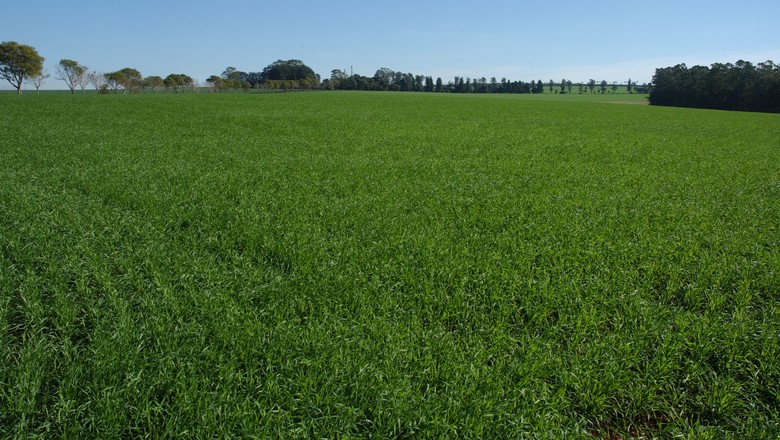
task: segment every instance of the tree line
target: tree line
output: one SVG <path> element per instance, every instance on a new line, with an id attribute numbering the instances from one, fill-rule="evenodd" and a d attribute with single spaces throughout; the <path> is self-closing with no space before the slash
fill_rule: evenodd
<path id="1" fill-rule="evenodd" d="M 432 77 L 397 71 L 384 67 L 377 70 L 373 76 L 365 76 L 357 74 L 348 75 L 344 70 L 332 69 L 330 78 L 322 79 L 299 60 L 279 60 L 259 72 L 242 72 L 233 67 L 228 67 L 219 75 L 211 75 L 206 81 L 215 92 L 242 89 L 246 91 L 254 88 L 380 91 L 436 92 L 441 93 L 522 93 L 530 94 L 548 93 L 616 93 L 619 87 L 617 83 L 610 84 L 603 80 L 598 83 L 592 79 L 587 83 L 575 83 L 564 79 L 559 82 L 551 80 L 546 83 L 540 80 L 528 82 L 508 80 L 504 77 L 499 81 L 494 77 L 489 80 L 485 77 L 472 79 L 467 77 L 456 76 L 453 81 L 444 83 L 440 77 L 434 81 Z M 638 85 L 629 79 L 625 87 L 627 93 L 647 93 L 647 85 Z"/>
<path id="2" fill-rule="evenodd" d="M 192 89 L 196 87 L 196 80 L 185 74 L 170 74 L 164 78 L 154 75 L 145 77 L 136 69 L 127 67 L 114 72 L 104 73 L 90 71 L 84 66 L 73 60 L 63 59 L 57 66 L 57 79 L 64 81 L 73 95 L 78 87 L 83 94 L 88 85 L 93 86 L 98 93 L 131 93 L 135 93 L 141 90 L 152 90 L 156 92 L 165 88 L 177 92 L 181 90 Z M 33 77 L 33 83 L 37 84 L 37 80 L 42 74 Z"/>
<path id="3" fill-rule="evenodd" d="M 321 88 L 331 90 L 362 90 L 428 92 L 443 93 L 500 93 L 527 94 L 556 93 L 564 94 L 569 93 L 616 93 L 619 87 L 617 83 L 608 83 L 604 80 L 598 83 L 592 79 L 586 83 L 573 83 L 569 80 L 563 79 L 558 82 L 551 80 L 545 83 L 541 80 L 528 82 L 508 80 L 504 77 L 499 81 L 496 77 L 486 78 L 473 78 L 458 76 L 446 83 L 439 77 L 434 81 L 433 77 L 395 71 L 382 67 L 371 77 L 355 74 L 347 75 L 345 71 L 338 69 L 333 70 L 329 79 L 322 80 Z M 629 93 L 645 93 L 647 85 L 639 86 L 629 78 L 625 90 Z"/>
<path id="4" fill-rule="evenodd" d="M 359 90 L 458 93 L 511 93 L 528 94 L 551 93 L 615 93 L 618 89 L 617 83 L 597 82 L 592 79 L 586 83 L 574 83 L 570 80 L 526 82 L 492 78 L 471 78 L 458 76 L 446 83 L 440 78 L 396 71 L 385 67 L 378 69 L 373 76 L 349 74 L 339 69 L 332 70 L 329 78 L 323 79 L 300 60 L 278 60 L 259 72 L 242 72 L 233 67 L 226 68 L 221 75 L 212 75 L 206 81 L 212 91 L 217 92 L 234 89 L 311 90 Z M 659 105 L 780 113 L 780 66 L 769 60 L 757 65 L 741 60 L 733 64 L 713 64 L 709 67 L 699 66 L 688 68 L 685 64 L 657 69 L 650 84 L 639 85 L 629 79 L 624 88 L 628 93 L 649 93 L 650 104 Z M 165 89 L 174 92 L 197 89 L 201 85 L 189 75 L 174 72 L 163 78 L 159 76 L 144 76 L 136 69 L 128 67 L 113 72 L 103 73 L 91 70 L 74 60 L 63 59 L 56 66 L 55 79 L 63 81 L 73 94 L 79 89 L 83 94 L 90 85 L 99 93 L 136 93 L 142 91 L 159 91 Z M 23 82 L 32 84 L 37 90 L 50 75 L 43 70 L 43 59 L 33 47 L 11 41 L 0 43 L 0 76 L 10 82 L 20 94 Z"/>
<path id="5" fill-rule="evenodd" d="M 699 65 L 690 68 L 683 64 L 670 67 L 656 69 L 649 96 L 650 103 L 654 105 L 764 112 L 780 113 L 780 66 L 769 61 L 754 65 L 741 59 L 734 64 L 713 64 L 709 67 Z"/>
<path id="6" fill-rule="evenodd" d="M 181 90 L 194 89 L 198 86 L 197 82 L 191 77 L 185 74 L 173 73 L 163 78 L 159 76 L 149 76 L 145 77 L 136 69 L 128 67 L 117 71 L 105 73 L 90 70 L 76 61 L 68 59 L 61 59 L 57 65 L 55 79 L 64 81 L 66 85 L 73 95 L 78 88 L 83 94 L 90 85 L 99 93 L 133 93 L 143 90 L 151 90 L 158 91 L 164 88 L 177 92 Z M 17 90 L 17 94 L 21 94 L 22 86 L 25 82 L 31 83 L 38 91 L 50 74 L 43 69 L 43 59 L 33 47 L 11 41 L 0 43 L 0 78 L 5 79 Z"/>
<path id="7" fill-rule="evenodd" d="M 333 69 L 330 78 L 323 79 L 300 60 L 278 60 L 258 72 L 244 72 L 232 67 L 226 68 L 221 75 L 211 75 L 206 81 L 212 91 L 261 89 L 284 90 L 298 89 L 400 91 L 452 93 L 523 93 L 532 94 L 547 93 L 602 93 L 615 92 L 619 89 L 617 83 L 609 84 L 603 80 L 599 83 L 592 79 L 587 83 L 573 83 L 564 79 L 559 82 L 550 80 L 546 83 L 540 80 L 528 82 L 491 78 L 472 78 L 456 76 L 454 80 L 444 83 L 440 77 L 434 81 L 432 77 L 397 71 L 382 67 L 373 76 L 347 75 L 343 70 Z M 56 66 L 55 79 L 63 81 L 73 95 L 79 89 L 83 94 L 90 85 L 99 93 L 136 93 L 140 91 L 157 91 L 165 89 L 176 92 L 195 89 L 200 86 L 196 80 L 185 74 L 173 73 L 164 78 L 157 76 L 144 76 L 136 69 L 127 67 L 117 71 L 105 73 L 94 71 L 74 60 L 62 58 Z M 38 90 L 49 75 L 43 68 L 43 59 L 34 48 L 14 42 L 5 42 L 0 45 L 0 76 L 9 81 L 20 94 L 23 82 L 30 83 Z M 646 93 L 647 85 L 640 86 L 628 79 L 626 90 L 630 93 Z"/>

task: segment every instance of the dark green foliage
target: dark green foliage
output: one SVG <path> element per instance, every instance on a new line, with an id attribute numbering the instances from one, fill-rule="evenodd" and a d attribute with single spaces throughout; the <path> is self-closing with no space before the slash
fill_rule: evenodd
<path id="1" fill-rule="evenodd" d="M 111 72 L 104 75 L 108 83 L 108 87 L 116 94 L 121 89 L 123 93 L 128 92 L 133 93 L 139 90 L 143 85 L 143 78 L 140 72 L 136 69 L 127 67 L 115 72 Z"/>
<path id="2" fill-rule="evenodd" d="M 757 67 L 748 62 L 739 60 L 736 64 L 713 64 L 710 68 L 703 66 L 696 66 L 689 68 L 684 64 L 656 70 L 649 98 L 651 104 L 658 105 L 777 113 L 780 112 L 780 67 L 771 61 L 759 63 Z"/>
<path id="3" fill-rule="evenodd" d="M 293 81 L 305 80 L 316 76 L 312 69 L 299 60 L 288 60 L 286 61 L 278 60 L 265 68 L 262 72 L 262 80 L 267 81 L 275 80 L 282 81 L 292 80 Z"/>
<path id="4" fill-rule="evenodd" d="M 8 41 L 0 43 L 0 78 L 4 79 L 16 88 L 17 94 L 21 94 L 22 85 L 24 81 L 42 73 L 44 57 L 43 59 L 33 47 L 12 41 Z"/>
<path id="5" fill-rule="evenodd" d="M 312 69 L 299 60 L 279 60 L 266 67 L 260 75 L 260 82 L 268 87 L 275 88 L 312 88 L 319 85 L 319 78 Z"/>
<path id="6" fill-rule="evenodd" d="M 177 94 L 179 90 L 190 88 L 194 87 L 194 80 L 189 76 L 185 74 L 170 74 L 163 80 L 164 86 L 176 92 Z"/>

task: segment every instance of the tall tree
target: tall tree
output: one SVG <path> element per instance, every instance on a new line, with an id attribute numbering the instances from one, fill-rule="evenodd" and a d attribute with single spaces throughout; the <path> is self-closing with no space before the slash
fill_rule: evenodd
<path id="1" fill-rule="evenodd" d="M 433 92 L 435 87 L 433 79 L 431 76 L 425 76 L 425 80 L 424 91 L 427 92 Z"/>
<path id="2" fill-rule="evenodd" d="M 418 92 L 423 91 L 424 87 L 425 77 L 421 75 L 415 75 L 414 78 L 414 91 Z"/>
<path id="3" fill-rule="evenodd" d="M 106 76 L 110 88 L 116 93 L 121 86 L 124 94 L 125 91 L 134 92 L 142 83 L 142 74 L 136 69 L 128 67 L 115 72 L 107 73 Z"/>
<path id="4" fill-rule="evenodd" d="M 107 93 L 107 83 L 108 81 L 106 77 L 103 73 L 95 72 L 94 71 L 87 74 L 87 80 L 95 89 L 99 93 Z"/>
<path id="5" fill-rule="evenodd" d="M 207 80 L 206 78 L 206 82 L 210 84 L 212 88 L 212 92 L 220 92 L 224 87 L 224 79 L 219 76 L 215 75 L 211 75 Z"/>
<path id="6" fill-rule="evenodd" d="M 82 93 L 83 91 L 83 85 L 86 84 L 86 79 L 87 67 L 79 64 L 79 63 L 73 60 L 65 59 L 61 59 L 56 69 L 57 71 L 57 75 L 56 79 L 64 81 L 73 95 L 77 86 L 82 86 Z"/>
<path id="7" fill-rule="evenodd" d="M 227 80 L 240 79 L 234 74 L 238 73 L 236 68 L 231 66 L 225 69 L 222 73 L 222 78 Z"/>
<path id="8" fill-rule="evenodd" d="M 395 76 L 395 72 L 388 68 L 382 67 L 376 71 L 373 78 L 376 86 L 379 90 L 388 90 L 393 83 Z"/>
<path id="9" fill-rule="evenodd" d="M 156 93 L 165 86 L 164 79 L 159 76 L 153 76 L 155 75 L 144 78 L 143 83 L 144 87 L 152 90 Z"/>
<path id="10" fill-rule="evenodd" d="M 186 74 L 169 74 L 164 80 L 165 86 L 173 90 L 176 94 L 180 89 L 191 88 L 194 84 L 194 80 Z"/>
<path id="11" fill-rule="evenodd" d="M 311 68 L 299 60 L 278 60 L 268 66 L 262 71 L 261 76 L 262 82 L 274 82 L 274 84 L 283 84 L 283 88 L 287 88 L 287 85 L 294 87 L 309 88 L 319 85 L 319 76 L 315 74 Z"/>
<path id="12" fill-rule="evenodd" d="M 591 94 L 594 93 L 596 82 L 594 79 L 590 79 L 587 84 L 588 88 L 589 89 Z"/>
<path id="13" fill-rule="evenodd" d="M 33 47 L 12 41 L 0 43 L 0 77 L 6 79 L 10 84 L 16 88 L 17 94 L 21 94 L 22 84 L 25 79 L 41 73 L 43 69 L 43 59 Z"/>

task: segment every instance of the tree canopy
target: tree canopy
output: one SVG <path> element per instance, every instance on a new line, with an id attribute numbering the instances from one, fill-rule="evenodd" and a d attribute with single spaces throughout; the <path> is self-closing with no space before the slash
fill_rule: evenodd
<path id="1" fill-rule="evenodd" d="M 83 86 L 86 82 L 87 67 L 79 64 L 79 63 L 73 60 L 65 59 L 61 59 L 57 67 L 57 79 L 64 81 L 73 95 L 76 86 Z"/>
<path id="2" fill-rule="evenodd" d="M 170 74 L 163 80 L 166 87 L 173 90 L 177 93 L 181 89 L 193 87 L 195 81 L 191 77 L 185 74 Z"/>
<path id="3" fill-rule="evenodd" d="M 133 68 L 127 67 L 118 71 L 105 74 L 105 76 L 108 82 L 108 86 L 115 94 L 120 87 L 125 91 L 129 91 L 132 93 L 142 86 L 142 81 L 143 77 L 139 71 Z"/>
<path id="4" fill-rule="evenodd" d="M 14 41 L 0 43 L 0 77 L 5 79 L 16 88 L 17 94 L 21 94 L 22 82 L 27 78 L 42 74 L 44 60 L 33 47 L 26 45 L 20 44 Z"/>
<path id="5" fill-rule="evenodd" d="M 144 88 L 153 90 L 156 92 L 166 86 L 163 78 L 159 76 L 153 75 L 144 78 Z"/>
<path id="6" fill-rule="evenodd" d="M 264 68 L 259 79 L 263 81 L 304 81 L 308 79 L 316 78 L 316 75 L 312 69 L 299 60 L 278 60 Z"/>
<path id="7" fill-rule="evenodd" d="M 709 68 L 705 66 L 695 66 L 690 68 L 683 64 L 670 67 L 656 69 L 649 96 L 650 104 L 656 105 L 732 110 L 780 113 L 780 66 L 770 61 L 760 63 L 756 66 L 749 62 L 741 60 L 734 64 L 712 64 Z"/>

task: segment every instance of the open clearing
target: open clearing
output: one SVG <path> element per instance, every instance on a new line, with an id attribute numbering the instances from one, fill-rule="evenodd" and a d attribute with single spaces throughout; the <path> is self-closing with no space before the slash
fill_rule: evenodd
<path id="1" fill-rule="evenodd" d="M 771 438 L 780 434 L 780 116 L 610 104 L 589 97 L 364 93 L 140 95 L 129 96 L 0 95 L 0 437 L 49 435 L 70 438 L 161 437 L 464 438 L 673 436 Z"/>

